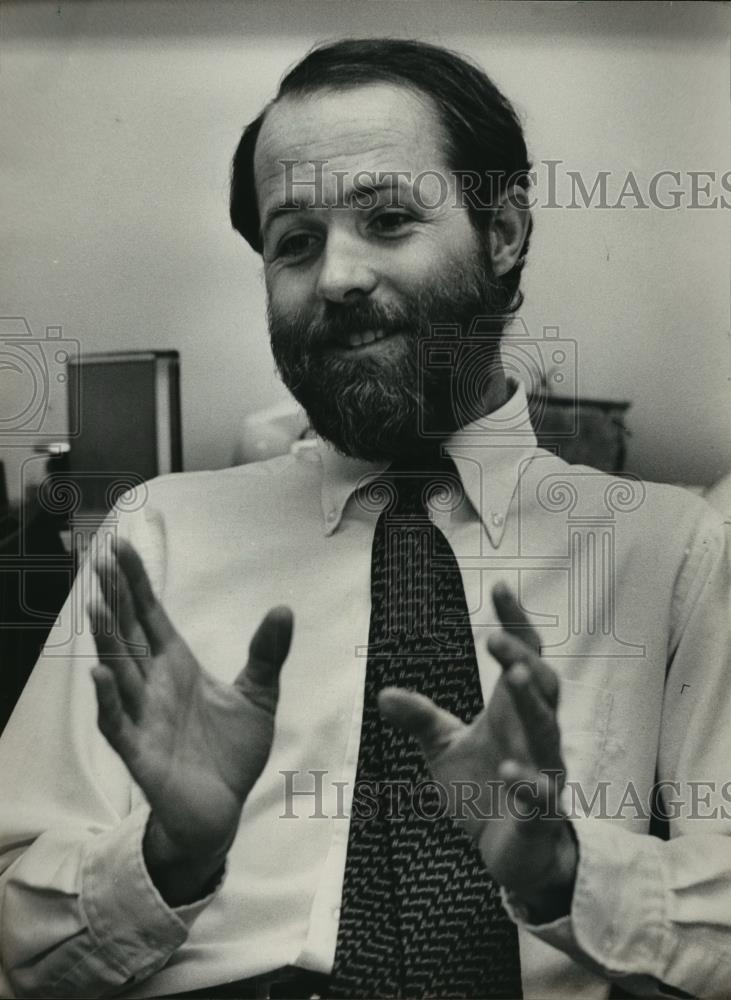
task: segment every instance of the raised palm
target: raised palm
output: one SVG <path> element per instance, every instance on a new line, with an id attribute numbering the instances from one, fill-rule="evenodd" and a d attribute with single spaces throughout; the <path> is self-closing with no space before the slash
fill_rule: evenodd
<path id="1" fill-rule="evenodd" d="M 286 607 L 270 610 L 251 641 L 248 662 L 232 684 L 221 683 L 205 672 L 173 625 L 153 591 L 141 560 L 132 546 L 122 540 L 95 565 L 102 593 L 90 609 L 92 628 L 100 662 L 93 670 L 99 706 L 99 727 L 145 795 L 158 824 L 181 855 L 224 854 L 235 835 L 244 802 L 266 763 L 273 737 L 279 672 L 288 651 L 292 630 L 292 614 Z"/>
<path id="2" fill-rule="evenodd" d="M 498 882 L 518 892 L 551 881 L 559 847 L 566 842 L 566 823 L 556 805 L 565 777 L 557 718 L 558 682 L 552 670 L 540 657 L 540 642 L 512 594 L 501 586 L 492 595 L 504 630 L 489 641 L 489 649 L 505 668 L 486 707 L 468 725 L 418 693 L 396 688 L 387 689 L 379 695 L 383 716 L 419 740 L 431 772 L 449 797 L 456 819 L 464 823 L 480 849 L 487 868 Z"/>

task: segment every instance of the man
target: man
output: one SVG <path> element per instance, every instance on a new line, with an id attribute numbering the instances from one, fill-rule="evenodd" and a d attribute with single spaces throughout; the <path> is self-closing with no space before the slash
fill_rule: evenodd
<path id="1" fill-rule="evenodd" d="M 284 78 L 277 98 L 245 132 L 234 161 L 231 208 L 234 225 L 263 256 L 273 352 L 281 374 L 321 437 L 316 448 L 254 466 L 156 479 L 137 510 L 117 510 L 106 526 L 115 543 L 92 560 L 97 581 L 82 573 L 3 740 L 3 801 L 14 805 L 2 824 L 2 966 L 16 995 L 443 996 L 609 996 L 613 979 L 626 991 L 719 996 L 731 980 L 731 852 L 729 848 L 729 566 L 722 526 L 705 505 L 673 488 L 632 483 L 566 464 L 535 447 L 522 388 L 506 380 L 498 351 L 500 332 L 518 305 L 531 225 L 526 194 L 529 165 L 519 124 L 508 102 L 480 70 L 441 48 L 378 38 L 336 43 L 313 51 Z M 658 779 L 672 840 L 650 835 L 650 804 Z M 89 602 L 89 622 L 68 642 L 63 631 L 71 610 Z"/>

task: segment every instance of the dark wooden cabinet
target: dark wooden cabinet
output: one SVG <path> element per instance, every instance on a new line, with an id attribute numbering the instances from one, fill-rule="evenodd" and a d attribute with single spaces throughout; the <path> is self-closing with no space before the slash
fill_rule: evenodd
<path id="1" fill-rule="evenodd" d="M 531 418 L 541 447 L 554 451 L 566 461 L 572 464 L 585 464 L 607 472 L 620 473 L 624 470 L 626 451 L 626 439 L 629 433 L 625 423 L 625 415 L 631 404 L 624 401 L 581 399 L 537 394 L 530 397 Z"/>

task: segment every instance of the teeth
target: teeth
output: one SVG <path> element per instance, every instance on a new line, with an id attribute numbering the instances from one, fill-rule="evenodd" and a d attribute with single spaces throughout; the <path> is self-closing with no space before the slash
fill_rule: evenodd
<path id="1" fill-rule="evenodd" d="M 372 343 L 377 340 L 382 340 L 385 336 L 384 331 L 380 330 L 373 331 L 369 330 L 362 333 L 351 333 L 348 337 L 348 345 L 351 347 L 357 347 Z"/>

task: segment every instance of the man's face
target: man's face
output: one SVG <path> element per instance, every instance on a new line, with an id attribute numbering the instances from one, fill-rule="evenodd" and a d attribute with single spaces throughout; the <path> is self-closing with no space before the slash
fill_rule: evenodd
<path id="1" fill-rule="evenodd" d="M 423 427 L 451 430 L 459 424 L 452 403 L 453 380 L 448 370 L 420 371 L 420 348 L 434 324 L 458 324 L 466 334 L 475 315 L 494 312 L 499 290 L 492 279 L 488 253 L 457 196 L 437 115 L 427 100 L 401 86 L 374 84 L 337 92 L 322 91 L 306 97 L 281 100 L 267 115 L 256 147 L 255 168 L 273 354 L 284 381 L 308 413 L 316 431 L 345 453 L 373 460 L 400 457 L 421 449 Z"/>

